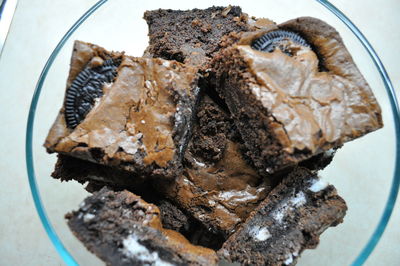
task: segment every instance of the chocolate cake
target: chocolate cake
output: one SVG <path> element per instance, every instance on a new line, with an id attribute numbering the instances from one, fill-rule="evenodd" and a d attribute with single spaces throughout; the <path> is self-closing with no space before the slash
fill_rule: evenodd
<path id="1" fill-rule="evenodd" d="M 304 168 L 298 168 L 275 188 L 234 234 L 232 234 L 217 253 L 223 258 L 231 262 L 236 262 L 242 265 L 294 265 L 304 249 L 315 248 L 319 241 L 319 236 L 329 227 L 341 223 L 347 209 L 345 202 L 337 193 L 334 187 L 325 181 L 318 178 L 315 174 Z"/>
<path id="2" fill-rule="evenodd" d="M 72 231 L 83 243 L 86 247 L 109 265 L 216 265 L 218 259 L 214 250 L 190 244 L 186 238 L 175 231 L 163 228 L 159 210 L 155 205 L 146 203 L 138 196 L 127 191 L 116 192 L 104 188 L 86 199 L 81 205 L 78 211 L 67 214 L 68 224 Z"/>
<path id="3" fill-rule="evenodd" d="M 215 55 L 213 63 L 217 81 L 217 89 L 226 102 L 246 145 L 257 168 L 261 169 L 266 173 L 271 174 L 328 150 L 338 147 L 345 143 L 382 127 L 381 110 L 370 88 L 354 63 L 341 38 L 334 28 L 324 22 L 314 18 L 305 17 L 292 20 L 266 30 L 241 34 L 241 38 L 237 43 Z"/>
<path id="4" fill-rule="evenodd" d="M 49 152 L 56 152 L 79 158 L 93 162 L 111 166 L 143 176 L 149 175 L 165 178 L 173 177 L 180 170 L 181 160 L 190 132 L 193 113 L 198 93 L 196 69 L 186 66 L 174 61 L 168 61 L 160 59 L 138 58 L 130 57 L 120 53 L 109 52 L 95 45 L 81 42 L 76 42 L 74 47 L 64 106 L 61 110 L 45 142 L 45 146 Z M 112 61 L 112 68 L 107 65 Z"/>

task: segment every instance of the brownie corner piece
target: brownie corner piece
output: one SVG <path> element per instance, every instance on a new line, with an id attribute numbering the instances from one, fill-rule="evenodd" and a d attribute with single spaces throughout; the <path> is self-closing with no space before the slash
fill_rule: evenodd
<path id="1" fill-rule="evenodd" d="M 336 30 L 321 20 L 310 18 L 299 18 L 284 23 L 263 32 L 246 33 L 245 38 L 233 45 L 220 51 L 215 57 L 213 63 L 218 91 L 225 100 L 231 112 L 257 167 L 267 174 L 271 174 L 331 149 L 339 147 L 346 142 L 362 136 L 383 126 L 380 107 L 369 86 L 355 64 Z"/>
<path id="2" fill-rule="evenodd" d="M 187 143 L 191 128 L 191 123 L 199 91 L 197 84 L 197 69 L 176 62 L 158 59 L 128 57 L 122 53 L 109 52 L 99 46 L 85 43 L 77 42 L 74 47 L 71 63 L 71 68 L 64 100 L 63 106 L 46 139 L 45 146 L 49 152 L 56 152 L 89 161 L 114 167 L 141 175 L 172 177 L 181 167 L 181 157 Z"/>
<path id="3" fill-rule="evenodd" d="M 304 249 L 315 248 L 319 242 L 319 237 L 329 226 L 335 226 L 343 221 L 347 208 L 345 201 L 338 195 L 335 188 L 305 168 L 297 168 L 275 188 L 234 234 L 231 235 L 218 252 L 219 256 L 231 262 L 235 262 L 245 265 L 294 265 Z"/>
<path id="4" fill-rule="evenodd" d="M 249 30 L 250 26 L 247 22 L 247 15 L 243 13 L 239 6 L 232 6 L 224 7 L 214 6 L 206 9 L 179 10 L 163 9 L 152 10 L 144 12 L 144 18 L 148 24 L 149 32 L 149 46 L 146 51 L 149 55 L 166 59 L 173 59 L 182 62 L 194 65 L 201 65 L 209 61 L 213 55 L 219 48 L 219 43 L 224 36 L 232 32 L 240 32 Z"/>
<path id="5" fill-rule="evenodd" d="M 160 211 L 157 206 L 145 202 L 138 196 L 127 191 L 114 192 L 105 187 L 84 200 L 78 210 L 67 214 L 68 225 L 77 238 L 83 242 L 87 249 L 95 254 L 108 265 L 217 265 L 218 257 L 213 250 L 190 244 L 186 238 L 177 232 L 163 228 L 161 221 Z"/>

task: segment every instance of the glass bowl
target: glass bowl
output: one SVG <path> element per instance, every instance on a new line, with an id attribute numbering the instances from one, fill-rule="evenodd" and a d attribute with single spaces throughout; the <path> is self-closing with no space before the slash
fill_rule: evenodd
<path id="1" fill-rule="evenodd" d="M 206 8 L 213 5 L 225 6 L 229 4 L 241 6 L 244 12 L 257 17 L 267 17 L 279 23 L 299 16 L 311 16 L 323 19 L 338 30 L 362 73 L 369 83 L 382 108 L 384 128 L 347 144 L 338 151 L 333 161 L 320 175 L 336 186 L 339 193 L 347 202 L 349 209 L 343 224 L 327 230 L 322 236 L 319 246 L 313 251 L 306 250 L 299 261 L 299 265 L 360 265 L 364 263 L 378 242 L 389 220 L 396 198 L 399 186 L 399 161 L 400 149 L 397 140 L 400 135 L 399 109 L 390 80 L 380 60 L 369 43 L 352 22 L 328 1 L 320 0 L 315 1 L 305 0 L 297 1 L 287 0 L 238 3 L 240 1 L 199 1 L 195 4 L 188 1 L 150 1 L 102 0 L 97 3 L 80 18 L 63 37 L 49 58 L 39 78 L 33 97 L 29 113 L 26 138 L 26 157 L 29 180 L 34 201 L 43 225 L 60 256 L 69 265 L 102 265 L 101 261 L 88 251 L 73 235 L 67 226 L 64 217 L 65 213 L 78 208 L 79 204 L 88 194 L 81 185 L 76 182 L 62 183 L 50 177 L 57 156 L 47 154 L 42 145 L 62 103 L 72 47 L 73 40 L 82 40 L 100 45 L 110 50 L 123 51 L 130 55 L 141 56 L 147 45 L 147 26 L 142 17 L 144 11 L 161 8 L 181 9 Z"/>

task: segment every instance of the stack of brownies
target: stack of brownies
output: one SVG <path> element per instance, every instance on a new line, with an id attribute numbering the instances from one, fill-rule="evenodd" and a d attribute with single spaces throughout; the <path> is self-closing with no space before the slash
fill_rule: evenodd
<path id="1" fill-rule="evenodd" d="M 63 181 L 74 180 L 84 184 L 93 195 L 84 200 L 79 209 L 66 215 L 70 228 L 89 250 L 110 265 L 215 265 L 224 260 L 245 265 L 294 265 L 304 249 L 316 247 L 323 231 L 342 222 L 347 209 L 345 202 L 337 193 L 334 187 L 318 177 L 316 173 L 330 163 L 337 149 L 345 143 L 382 127 L 380 108 L 369 86 L 357 68 L 335 29 L 319 19 L 304 17 L 277 24 L 268 19 L 250 17 L 237 6 L 185 10 L 149 10 L 143 15 L 149 26 L 149 45 L 141 58 L 128 56 L 122 52 L 110 52 L 97 45 L 75 41 L 64 102 L 44 144 L 49 153 L 59 153 L 53 177 Z"/>

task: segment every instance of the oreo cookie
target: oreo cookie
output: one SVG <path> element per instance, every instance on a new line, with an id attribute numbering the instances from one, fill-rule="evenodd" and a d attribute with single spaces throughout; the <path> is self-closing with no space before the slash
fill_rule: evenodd
<path id="1" fill-rule="evenodd" d="M 64 106 L 65 112 L 65 116 L 67 127 L 73 129 L 83 120 L 92 108 L 96 99 L 101 97 L 103 94 L 102 88 L 105 83 L 109 83 L 113 81 L 117 73 L 117 69 L 121 61 L 117 59 L 109 59 L 104 61 L 102 65 L 93 68 L 88 66 L 78 74 L 66 92 L 66 96 Z"/>
<path id="2" fill-rule="evenodd" d="M 291 56 L 292 54 L 288 48 L 289 47 L 285 47 L 285 43 L 289 40 L 301 46 L 310 47 L 310 45 L 299 35 L 293 32 L 282 30 L 278 30 L 269 32 L 259 38 L 252 43 L 251 47 L 256 50 L 267 52 L 272 52 L 278 47 L 285 53 Z"/>

